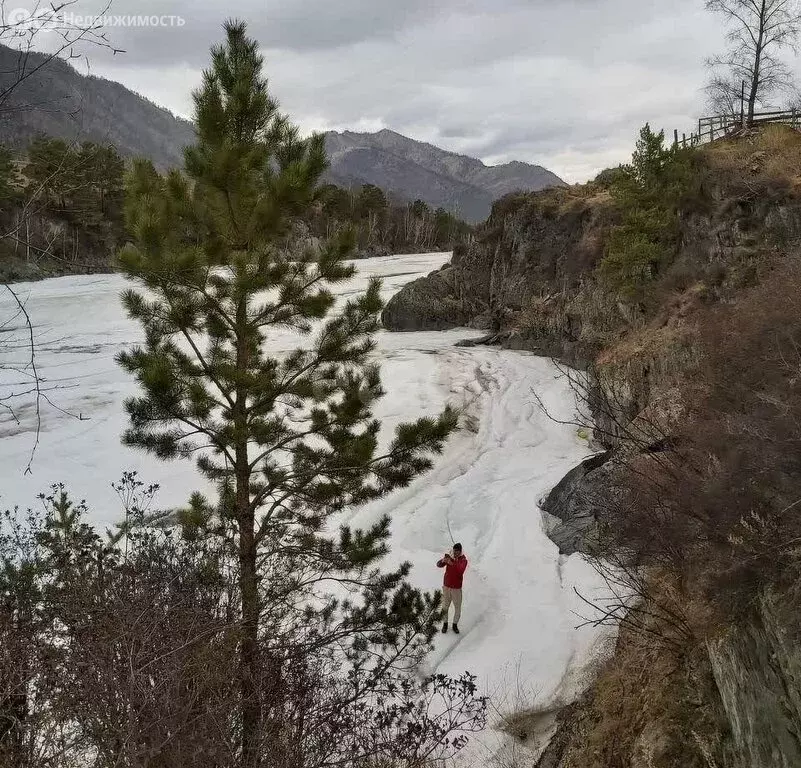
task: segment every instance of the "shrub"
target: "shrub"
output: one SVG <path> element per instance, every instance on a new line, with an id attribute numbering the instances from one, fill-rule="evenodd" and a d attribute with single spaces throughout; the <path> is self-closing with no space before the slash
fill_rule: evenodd
<path id="1" fill-rule="evenodd" d="M 603 189 L 609 190 L 621 182 L 625 178 L 627 171 L 623 165 L 612 168 L 605 169 L 598 174 L 592 182 Z"/>

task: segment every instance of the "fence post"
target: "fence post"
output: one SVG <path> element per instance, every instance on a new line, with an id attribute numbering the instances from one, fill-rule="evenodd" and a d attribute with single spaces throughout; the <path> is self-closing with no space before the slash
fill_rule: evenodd
<path id="1" fill-rule="evenodd" d="M 678 142 L 679 144 L 678 135 L 678 129 L 674 129 L 674 147 L 678 149 Z"/>
<path id="2" fill-rule="evenodd" d="M 682 144 L 683 148 L 686 148 L 686 133 L 683 133 Z"/>

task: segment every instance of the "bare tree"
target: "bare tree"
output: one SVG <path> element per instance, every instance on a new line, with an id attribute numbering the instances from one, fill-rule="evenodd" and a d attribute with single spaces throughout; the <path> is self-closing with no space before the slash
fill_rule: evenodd
<path id="1" fill-rule="evenodd" d="M 745 96 L 748 105 L 744 109 L 744 117 L 747 125 L 753 125 L 755 106 L 778 92 L 792 90 L 792 74 L 780 55 L 783 50 L 794 48 L 801 24 L 801 9 L 798 0 L 706 0 L 706 9 L 722 15 L 728 28 L 727 38 L 730 49 L 724 54 L 709 61 L 713 74 L 707 89 L 714 105 L 728 112 L 736 112 L 735 104 Z"/>

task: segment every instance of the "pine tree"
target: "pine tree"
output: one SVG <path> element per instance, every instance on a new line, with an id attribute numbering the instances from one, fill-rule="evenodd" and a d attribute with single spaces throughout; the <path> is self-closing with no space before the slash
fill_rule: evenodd
<path id="1" fill-rule="evenodd" d="M 89 214 L 95 214 L 98 219 L 113 218 L 119 215 L 122 199 L 124 171 L 124 162 L 114 147 L 110 145 L 99 145 L 92 142 L 83 142 L 76 156 L 76 180 L 80 199 L 79 212 L 87 219 Z"/>
<path id="2" fill-rule="evenodd" d="M 437 598 L 412 589 L 406 582 L 408 563 L 389 573 L 378 571 L 378 561 L 388 551 L 389 519 L 383 518 L 367 530 L 330 529 L 334 516 L 347 508 L 384 496 L 426 470 L 457 423 L 454 410 L 399 427 L 389 445 L 380 451 L 380 425 L 372 409 L 384 392 L 373 356 L 381 302 L 378 282 L 334 312 L 335 298 L 329 287 L 352 278 L 352 236 L 340 233 L 315 253 L 296 253 L 287 259 L 284 243 L 294 221 L 311 211 L 326 161 L 322 136 L 302 140 L 269 95 L 256 42 L 248 38 L 243 23 L 227 22 L 225 44 L 212 49 L 212 63 L 194 97 L 197 143 L 185 151 L 185 175 L 175 171 L 161 178 L 147 162 L 136 163 L 128 175 L 126 213 L 135 242 L 119 256 L 124 272 L 147 290 L 124 292 L 123 301 L 130 316 L 142 324 L 146 342 L 118 356 L 121 364 L 136 377 L 142 393 L 126 402 L 131 424 L 123 439 L 166 460 L 197 458 L 198 469 L 219 488 L 215 499 L 195 493 L 180 516 L 187 535 L 221 537 L 234 553 L 239 601 L 239 764 L 244 768 L 265 764 L 281 765 L 276 750 L 292 765 L 304 764 L 286 751 L 306 748 L 289 729 L 292 718 L 281 698 L 291 686 L 319 678 L 320 670 L 348 668 L 347 685 L 376 686 L 382 674 L 426 650 L 432 638 Z M 268 356 L 264 344 L 269 333 L 290 330 L 306 339 L 305 345 L 282 356 Z M 321 599 L 320 585 L 327 581 L 358 590 L 359 598 Z"/>
<path id="3" fill-rule="evenodd" d="M 27 198 L 41 200 L 46 206 L 64 212 L 68 206 L 69 197 L 78 185 L 77 178 L 76 154 L 66 142 L 60 139 L 39 135 L 32 140 L 28 148 L 28 162 L 24 169 L 24 175 L 28 181 L 26 191 Z"/>
<path id="4" fill-rule="evenodd" d="M 631 164 L 621 166 L 612 173 L 610 190 L 621 217 L 621 223 L 612 228 L 607 244 L 605 257 L 601 264 L 601 272 L 626 298 L 631 299 L 650 281 L 656 277 L 674 258 L 679 236 L 679 205 L 695 186 L 697 177 L 693 164 L 693 150 L 677 146 L 665 146 L 664 130 L 656 134 L 647 123 L 640 131 Z"/>
<path id="5" fill-rule="evenodd" d="M 7 147 L 0 145 L 0 205 L 8 204 L 17 194 L 18 180 L 15 166 L 12 154 Z"/>

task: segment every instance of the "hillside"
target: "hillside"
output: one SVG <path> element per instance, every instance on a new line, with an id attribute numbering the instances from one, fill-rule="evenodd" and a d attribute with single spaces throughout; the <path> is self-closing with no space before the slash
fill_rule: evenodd
<path id="1" fill-rule="evenodd" d="M 0 113 L 0 142 L 18 150 L 24 150 L 36 134 L 42 133 L 69 141 L 76 139 L 113 144 L 123 156 L 144 156 L 150 158 L 162 169 L 182 164 L 182 147 L 193 141 L 194 133 L 192 125 L 119 84 L 99 77 L 83 75 L 65 61 L 53 59 L 13 90 Z M 0 44 L 0 93 L 16 79 L 21 69 L 20 53 Z M 31 72 L 47 59 L 40 54 L 30 53 L 27 58 L 24 71 Z"/>
<path id="2" fill-rule="evenodd" d="M 55 59 L 24 81 L 4 104 L 0 117 L 0 142 L 22 150 L 38 132 L 67 140 L 77 139 L 113 144 L 123 156 L 146 156 L 163 169 L 182 164 L 182 147 L 193 141 L 193 125 L 115 82 L 81 74 L 65 61 Z M 327 179 L 344 187 L 371 183 L 406 201 L 421 199 L 434 208 L 441 207 L 473 223 L 487 218 L 492 202 L 510 191 L 535 190 L 564 183 L 556 176 L 542 167 L 515 162 L 489 168 L 479 160 L 455 154 L 386 130 L 371 134 L 329 132 L 326 137 L 331 163 Z M 19 52 L 0 44 L 0 93 L 20 70 Z M 31 53 L 25 65 L 30 72 L 46 60 L 41 54 Z"/>
<path id="3" fill-rule="evenodd" d="M 331 175 L 337 183 L 368 183 L 391 190 L 408 199 L 421 198 L 434 207 L 443 207 L 472 222 L 484 220 L 489 213 L 493 201 L 512 191 L 535 191 L 565 183 L 554 174 L 539 166 L 516 162 L 495 166 L 487 166 L 480 160 L 446 151 L 432 145 L 410 139 L 386 128 L 376 133 L 330 132 L 325 136 L 331 163 Z"/>
<path id="4" fill-rule="evenodd" d="M 484 341 L 555 357 L 587 375 L 562 370 L 586 408 L 576 426 L 594 439 L 597 455 L 573 469 L 541 504 L 551 536 L 565 555 L 582 550 L 620 597 L 595 606 L 589 593 L 581 617 L 595 624 L 621 627 L 616 647 L 597 668 L 595 681 L 581 700 L 560 711 L 556 736 L 535 764 L 540 768 L 677 768 L 792 768 L 801 764 L 801 655 L 800 524 L 796 509 L 801 493 L 799 359 L 801 328 L 798 298 L 801 281 L 801 134 L 787 127 L 776 126 L 694 150 L 662 149 L 646 129 L 638 146 L 640 167 L 605 172 L 588 185 L 508 197 L 498 203 L 469 246 L 456 249 L 451 264 L 405 287 L 386 307 L 383 324 L 395 330 L 433 330 L 469 324 L 489 331 Z M 521 741 L 549 714 L 532 711 L 519 713 Z"/>

